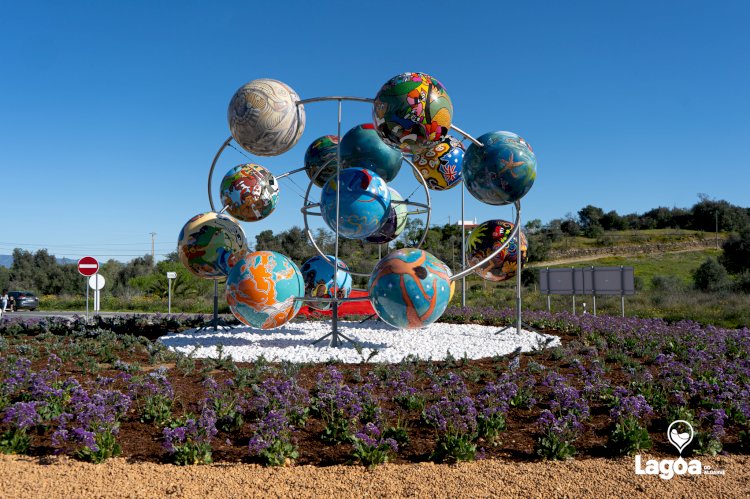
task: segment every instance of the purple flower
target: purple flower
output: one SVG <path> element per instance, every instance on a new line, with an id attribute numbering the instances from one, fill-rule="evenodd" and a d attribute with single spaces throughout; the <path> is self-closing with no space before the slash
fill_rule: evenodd
<path id="1" fill-rule="evenodd" d="M 40 423 L 41 419 L 37 409 L 46 405 L 45 402 L 32 401 L 34 402 L 17 402 L 7 408 L 2 421 L 5 423 L 9 423 L 20 429 L 26 429 L 34 426 Z"/>

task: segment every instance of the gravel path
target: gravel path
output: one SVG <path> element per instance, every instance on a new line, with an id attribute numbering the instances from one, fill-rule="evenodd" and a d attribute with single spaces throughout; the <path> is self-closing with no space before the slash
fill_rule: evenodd
<path id="1" fill-rule="evenodd" d="M 348 363 L 360 363 L 374 351 L 378 352 L 371 361 L 396 363 L 408 356 L 418 357 L 424 360 L 444 360 L 449 352 L 453 357 L 475 359 L 510 354 L 520 346 L 523 352 L 528 352 L 549 340 L 549 346 L 559 346 L 559 338 L 523 330 L 518 335 L 515 328 L 508 329 L 500 334 L 496 334 L 500 328 L 469 324 L 465 325 L 436 323 L 418 330 L 398 330 L 378 321 L 356 322 L 339 322 L 339 331 L 359 344 L 360 352 L 354 345 L 345 342 L 340 348 L 330 348 L 327 339 L 313 346 L 312 342 L 331 331 L 331 321 L 307 321 L 291 323 L 279 328 L 268 331 L 246 327 L 223 328 L 216 332 L 211 329 L 199 331 L 192 330 L 166 335 L 159 340 L 173 350 L 188 354 L 192 352 L 195 358 L 216 357 L 218 353 L 217 346 L 222 345 L 222 356 L 231 355 L 233 360 L 241 362 L 252 361 L 263 355 L 268 361 L 323 362 L 333 359 Z"/>
<path id="2" fill-rule="evenodd" d="M 41 465 L 36 458 L 0 455 L 0 497 L 16 498 L 139 497 L 200 497 L 224 499 L 238 497 L 521 497 L 746 497 L 750 491 L 750 456 L 737 456 L 702 459 L 702 464 L 725 470 L 725 475 L 677 476 L 667 481 L 655 476 L 636 476 L 633 458 L 611 459 L 592 459 L 563 462 L 514 463 L 490 460 L 451 466 L 426 463 L 410 465 L 383 465 L 370 472 L 359 466 L 265 468 L 255 465 L 240 464 L 182 467 L 149 463 L 129 463 L 123 459 L 112 459 L 101 465 L 86 464 L 63 457 L 53 458 Z"/>

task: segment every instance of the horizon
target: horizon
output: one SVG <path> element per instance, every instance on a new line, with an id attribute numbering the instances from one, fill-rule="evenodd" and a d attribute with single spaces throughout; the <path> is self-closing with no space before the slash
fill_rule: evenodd
<path id="1" fill-rule="evenodd" d="M 549 2 L 532 6 L 478 2 L 469 10 L 441 1 L 421 17 L 419 32 L 406 25 L 384 25 L 379 16 L 366 16 L 342 2 L 253 6 L 231 1 L 221 9 L 197 3 L 63 4 L 48 2 L 7 6 L 0 22 L 0 40 L 8 73 L 0 83 L 0 165 L 4 166 L 0 187 L 5 207 L 0 253 L 11 254 L 15 247 L 73 258 L 89 254 L 103 260 L 127 261 L 151 252 L 152 231 L 157 261 L 176 249 L 177 235 L 188 218 L 207 209 L 206 180 L 212 157 L 229 134 L 225 110 L 234 91 L 249 80 L 268 76 L 289 84 L 303 99 L 329 95 L 371 96 L 393 75 L 410 70 L 429 72 L 444 84 L 454 104 L 456 125 L 476 137 L 494 129 L 516 131 L 531 143 L 539 161 L 538 180 L 522 201 L 523 223 L 536 218 L 545 223 L 590 205 L 621 214 L 642 213 L 659 206 L 689 208 L 698 202 L 698 193 L 739 206 L 747 206 L 750 154 L 741 139 L 750 135 L 750 68 L 740 63 L 750 45 L 745 33 L 750 6 L 737 0 L 710 6 L 700 2 L 605 4 L 589 1 L 566 5 Z M 336 103 L 306 104 L 307 124 L 301 140 L 288 154 L 259 158 L 236 147 L 225 150 L 212 177 L 214 200 L 223 174 L 237 163 L 257 162 L 278 175 L 301 166 L 306 147 L 322 134 L 336 133 Z M 281 231 L 303 223 L 300 210 L 307 177 L 303 172 L 282 181 L 278 209 L 264 221 L 242 224 L 250 243 L 261 230 Z M 460 186 L 445 192 L 432 192 L 434 225 L 460 219 Z M 512 219 L 512 208 L 482 205 L 467 192 L 465 220 Z M 370 120 L 370 106 L 344 102 L 341 132 Z M 405 196 L 418 187 L 406 164 L 392 185 Z M 698 35 L 707 26 L 721 26 L 708 37 Z"/>

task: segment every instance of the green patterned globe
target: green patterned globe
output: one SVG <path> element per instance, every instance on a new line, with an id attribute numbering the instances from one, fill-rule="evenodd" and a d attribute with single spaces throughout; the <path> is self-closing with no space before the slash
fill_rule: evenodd
<path id="1" fill-rule="evenodd" d="M 478 139 L 484 146 L 478 146 L 473 143 L 467 148 L 462 165 L 464 181 L 469 192 L 478 200 L 491 205 L 507 205 L 521 199 L 531 188 L 536 178 L 537 168 L 537 160 L 530 145 L 522 137 L 510 132 L 493 132 L 481 135 Z"/>
<path id="2" fill-rule="evenodd" d="M 207 279 L 219 279 L 227 276 L 238 257 L 246 253 L 248 249 L 246 237 L 238 222 L 231 216 L 214 212 L 208 212 L 199 214 L 191 218 L 184 226 L 180 232 L 178 240 L 178 254 L 182 263 L 190 272 L 199 277 Z"/>

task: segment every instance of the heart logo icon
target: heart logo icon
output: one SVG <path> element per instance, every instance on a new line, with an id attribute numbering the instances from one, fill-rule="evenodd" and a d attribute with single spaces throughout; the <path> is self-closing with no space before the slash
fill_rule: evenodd
<path id="1" fill-rule="evenodd" d="M 680 455 L 685 447 L 690 444 L 694 436 L 694 432 L 691 424 L 684 420 L 676 420 L 671 423 L 667 431 L 668 441 L 677 448 Z M 677 425 L 681 425 L 682 432 L 678 430 Z"/>

